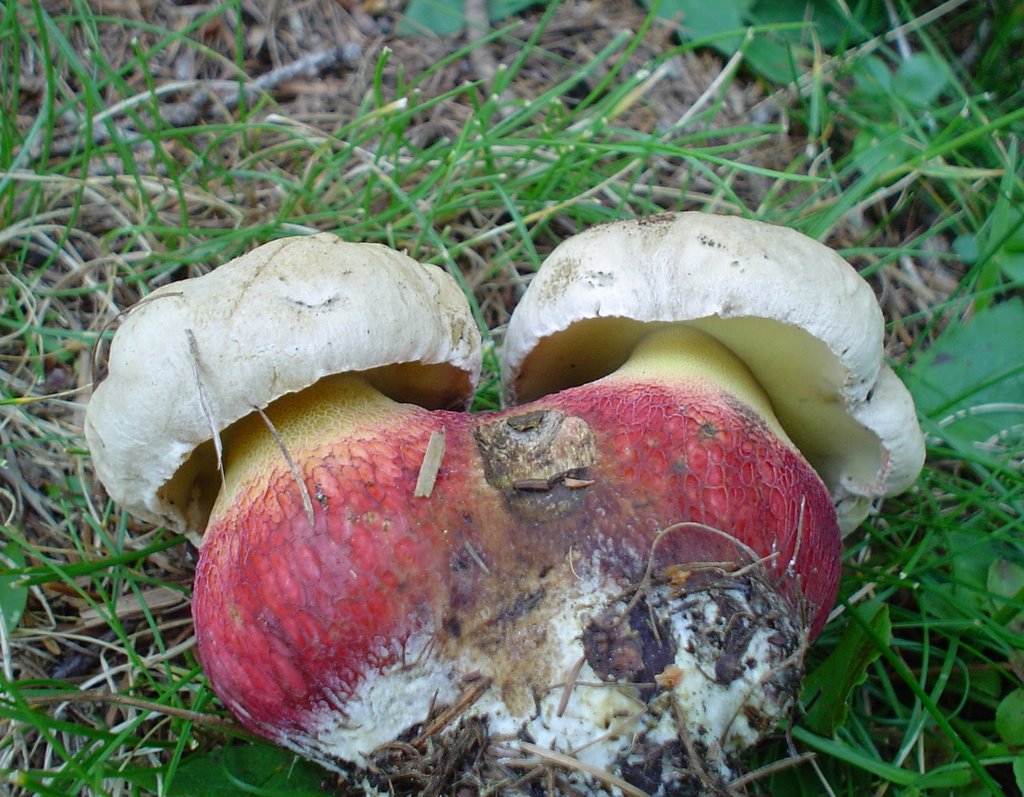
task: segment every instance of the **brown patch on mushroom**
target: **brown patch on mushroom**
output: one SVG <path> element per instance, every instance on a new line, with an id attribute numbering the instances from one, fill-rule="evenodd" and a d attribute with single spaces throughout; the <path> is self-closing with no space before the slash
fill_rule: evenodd
<path id="1" fill-rule="evenodd" d="M 497 422 L 481 425 L 473 435 L 482 459 L 485 479 L 493 487 L 503 492 L 510 511 L 522 519 L 543 522 L 558 519 L 570 513 L 582 499 L 581 489 L 593 483 L 588 470 L 597 460 L 596 439 L 593 431 L 583 419 L 555 410 L 537 410 L 509 416 Z"/>

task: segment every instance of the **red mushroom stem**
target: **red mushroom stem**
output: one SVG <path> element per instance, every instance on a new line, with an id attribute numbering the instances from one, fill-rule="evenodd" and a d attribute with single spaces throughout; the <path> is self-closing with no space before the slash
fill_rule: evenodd
<path id="1" fill-rule="evenodd" d="M 618 373 L 500 413 L 469 415 L 394 403 L 356 376 L 331 377 L 266 409 L 312 500 L 314 523 L 278 444 L 258 417 L 239 422 L 224 437 L 226 488 L 214 509 L 200 555 L 193 603 L 200 658 L 218 696 L 255 732 L 336 765 L 366 766 L 378 744 L 422 731 L 429 714 L 480 682 L 465 716 L 480 716 L 487 734 L 552 745 L 640 786 L 676 779 L 696 750 L 706 761 L 691 770 L 726 777 L 738 749 L 770 729 L 793 703 L 803 646 L 820 631 L 836 597 L 841 540 L 831 499 L 820 478 L 786 438 L 754 378 L 728 351 L 700 332 L 674 329 L 651 335 Z M 446 449 L 430 496 L 413 496 L 431 432 L 446 431 Z M 607 751 L 582 750 L 569 721 L 593 724 L 588 738 L 617 735 L 608 729 L 628 715 L 633 723 Z M 721 689 L 725 717 L 713 730 L 715 706 L 696 707 L 681 731 L 676 707 L 708 701 L 701 689 Z M 573 679 L 615 688 L 566 688 Z M 635 764 L 638 749 L 658 766 Z"/>

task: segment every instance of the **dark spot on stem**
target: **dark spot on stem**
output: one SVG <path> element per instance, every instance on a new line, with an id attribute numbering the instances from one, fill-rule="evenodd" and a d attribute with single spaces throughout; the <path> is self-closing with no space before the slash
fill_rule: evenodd
<path id="1" fill-rule="evenodd" d="M 583 635 L 584 652 L 590 665 L 599 676 L 607 680 L 624 681 L 634 683 L 655 684 L 655 677 L 674 662 L 676 651 L 672 634 L 650 609 L 646 600 L 642 598 L 634 604 L 625 617 L 619 607 L 610 608 L 589 624 Z"/>

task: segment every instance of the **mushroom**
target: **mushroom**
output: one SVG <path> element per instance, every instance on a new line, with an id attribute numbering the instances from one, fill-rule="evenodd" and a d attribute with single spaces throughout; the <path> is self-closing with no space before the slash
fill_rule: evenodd
<path id="1" fill-rule="evenodd" d="M 737 355 L 765 391 L 780 425 L 830 488 L 844 534 L 856 529 L 877 499 L 904 491 L 914 482 L 924 462 L 924 443 L 910 394 L 883 359 L 884 318 L 869 285 L 833 250 L 791 229 L 738 218 L 690 212 L 619 221 L 595 227 L 562 243 L 546 260 L 513 314 L 504 345 L 504 379 L 510 396 L 525 402 L 613 372 L 650 331 L 667 324 L 681 324 L 708 334 Z"/>
<path id="2" fill-rule="evenodd" d="M 784 313 L 788 266 L 807 279 L 816 270 L 793 256 L 814 258 L 846 301 L 817 298 L 817 306 L 881 317 L 865 282 L 828 250 L 793 233 L 737 220 L 684 214 L 599 227 L 562 244 L 542 266 L 511 321 L 506 342 L 508 385 L 526 404 L 494 413 L 460 413 L 476 381 L 480 345 L 468 306 L 450 277 L 381 247 L 347 244 L 328 234 L 277 241 L 199 278 L 161 288 L 131 313 L 112 344 L 109 375 L 90 403 L 85 430 L 100 476 L 114 499 L 154 522 L 203 533 L 193 598 L 198 654 L 217 696 L 252 731 L 349 774 L 367 792 L 418 793 L 439 749 L 451 779 L 467 768 L 496 785 L 540 761 L 557 768 L 556 779 L 588 792 L 714 790 L 735 773 L 741 754 L 788 714 L 799 688 L 803 651 L 827 620 L 839 584 L 840 538 L 834 495 L 851 524 L 850 496 L 873 496 L 908 480 L 913 467 L 889 449 L 914 418 L 897 380 L 870 391 L 882 372 L 880 331 Z M 816 408 L 808 428 L 836 423 L 835 452 L 790 423 L 797 408 L 836 383 L 853 422 Z M 777 392 L 785 382 L 762 356 L 773 347 L 811 360 L 810 369 L 778 364 L 784 375 L 813 378 L 789 404 Z M 854 493 L 866 475 L 872 439 L 877 460 L 897 461 L 902 474 L 879 491 Z M 700 266 L 748 271 L 761 287 L 742 293 L 739 279 L 700 277 Z M 691 291 L 701 295 L 719 281 L 725 297 L 715 306 L 666 296 Z M 759 293 L 775 297 L 760 317 L 739 299 Z M 155 369 L 150 352 L 166 346 L 165 366 Z M 910 415 L 889 416 L 882 394 Z M 873 350 L 873 367 L 849 353 Z M 828 333 L 815 346 L 808 328 Z M 760 339 L 742 345 L 744 327 Z"/>
<path id="3" fill-rule="evenodd" d="M 138 517 L 183 532 L 202 532 L 221 486 L 217 451 L 232 425 L 284 395 L 303 390 L 332 374 L 359 372 L 367 382 L 389 397 L 428 408 L 468 406 L 481 370 L 480 336 L 463 294 L 451 277 L 435 267 L 425 267 L 383 245 L 346 243 L 332 233 L 277 239 L 197 279 L 184 280 L 159 288 L 132 309 L 111 346 L 107 379 L 96 388 L 88 407 L 84 428 L 97 474 L 112 498 Z"/>

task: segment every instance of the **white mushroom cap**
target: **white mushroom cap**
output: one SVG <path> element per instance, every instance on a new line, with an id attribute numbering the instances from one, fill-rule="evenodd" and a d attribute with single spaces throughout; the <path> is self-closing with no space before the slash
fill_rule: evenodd
<path id="1" fill-rule="evenodd" d="M 381 245 L 347 243 L 331 233 L 271 241 L 203 276 L 163 286 L 133 308 L 111 343 L 108 377 L 96 388 L 86 413 L 85 432 L 98 475 L 113 499 L 140 517 L 179 531 L 202 531 L 220 484 L 212 435 L 285 394 L 302 390 L 328 375 L 358 371 L 387 396 L 431 408 L 467 405 L 477 384 L 481 360 L 480 336 L 464 295 L 451 276 Z"/>
<path id="2" fill-rule="evenodd" d="M 695 213 L 679 213 L 610 223 L 591 229 L 561 243 L 541 266 L 511 318 L 504 344 L 504 379 L 508 397 L 523 401 L 596 379 L 617 369 L 627 358 L 637 341 L 656 325 L 684 322 L 719 339 L 747 365 L 768 394 L 781 425 L 831 490 L 844 533 L 861 523 L 876 498 L 902 491 L 915 481 L 924 460 L 924 443 L 910 394 L 883 360 L 883 317 L 871 288 L 847 262 L 829 248 L 793 230 L 739 218 Z"/>

